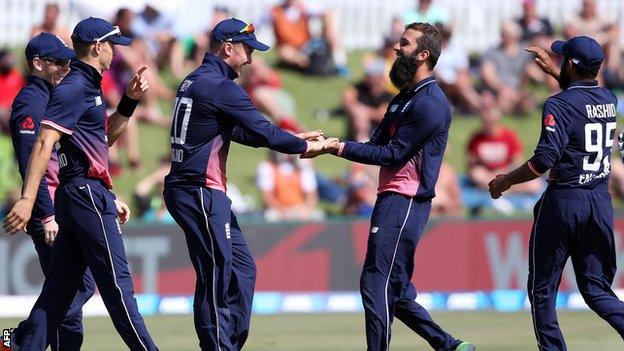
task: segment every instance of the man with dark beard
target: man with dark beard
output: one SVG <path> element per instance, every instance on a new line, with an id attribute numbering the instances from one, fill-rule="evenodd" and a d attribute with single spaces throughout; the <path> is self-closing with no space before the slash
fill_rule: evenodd
<path id="1" fill-rule="evenodd" d="M 367 351 L 389 351 L 391 322 L 396 317 L 421 336 L 437 351 L 472 351 L 476 349 L 472 344 L 454 338 L 434 322 L 426 310 L 415 301 L 416 291 L 411 281 L 416 246 L 428 219 L 435 187 L 447 142 L 451 118 L 450 106 L 446 97 L 436 82 L 433 71 L 441 51 L 441 39 L 439 31 L 433 26 L 423 23 L 412 23 L 407 26 L 399 41 L 394 47 L 397 56 L 390 73 L 391 82 L 401 91 L 390 103 L 384 118 L 373 134 L 370 141 L 365 143 L 327 139 L 323 151 L 305 153 L 301 157 L 313 157 L 328 150 L 339 156 L 356 162 L 381 166 L 379 178 L 378 197 L 373 211 L 366 255 L 361 280 L 361 293 L 365 310 L 367 342 Z"/>
<path id="2" fill-rule="evenodd" d="M 617 99 L 612 92 L 599 86 L 596 77 L 604 58 L 602 48 L 595 40 L 581 35 L 566 41 L 554 41 L 551 50 L 564 58 L 560 69 L 553 65 L 548 56 L 542 49 L 533 47 L 526 50 L 537 55 L 535 60 L 544 71 L 557 79 L 563 91 L 547 99 L 544 105 L 542 129 L 539 143 L 532 158 L 511 173 L 498 175 L 489 183 L 491 198 L 498 198 L 513 185 L 534 179 L 550 169 L 549 186 L 535 206 L 535 217 L 530 240 L 528 292 L 539 351 L 553 350 L 566 351 L 566 345 L 559 327 L 555 308 L 558 288 L 566 261 L 571 257 L 579 290 L 587 305 L 624 337 L 624 303 L 617 298 L 611 287 L 616 271 L 616 260 L 613 227 L 613 210 L 608 188 L 610 169 L 610 155 L 615 135 Z"/>

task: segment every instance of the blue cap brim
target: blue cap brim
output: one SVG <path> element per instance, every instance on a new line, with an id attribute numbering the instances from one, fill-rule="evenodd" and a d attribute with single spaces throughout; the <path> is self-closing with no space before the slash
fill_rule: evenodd
<path id="1" fill-rule="evenodd" d="M 130 38 L 122 36 L 113 36 L 109 38 L 106 38 L 106 40 L 111 42 L 116 45 L 118 45 L 127 46 L 131 44 L 133 40 Z"/>
<path id="2" fill-rule="evenodd" d="M 555 40 L 551 45 L 551 51 L 556 54 L 562 56 L 564 55 L 564 50 L 566 43 L 566 42 L 559 40 Z"/>
<path id="3" fill-rule="evenodd" d="M 267 51 L 270 47 L 267 45 L 256 40 L 250 39 L 252 40 L 244 40 L 243 42 L 256 50 L 261 51 Z"/>
<path id="4" fill-rule="evenodd" d="M 45 56 L 48 56 L 57 59 L 71 59 L 75 58 L 75 52 L 71 49 L 67 47 L 64 47 L 60 49 Z"/>

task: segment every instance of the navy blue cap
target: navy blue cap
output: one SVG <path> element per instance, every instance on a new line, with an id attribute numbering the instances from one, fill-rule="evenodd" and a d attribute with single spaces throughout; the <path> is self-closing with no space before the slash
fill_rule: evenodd
<path id="1" fill-rule="evenodd" d="M 265 51 L 269 49 L 269 46 L 258 41 L 255 36 L 253 24 L 248 24 L 236 18 L 231 18 L 220 21 L 215 27 L 212 32 L 212 39 L 221 42 L 242 42 L 259 51 Z"/>
<path id="2" fill-rule="evenodd" d="M 70 48 L 57 36 L 53 34 L 45 32 L 43 32 L 30 39 L 25 50 L 25 55 L 27 60 L 31 60 L 35 57 L 47 57 L 57 59 L 71 59 L 75 57 L 74 51 Z"/>
<path id="3" fill-rule="evenodd" d="M 105 19 L 94 17 L 90 17 L 80 21 L 74 28 L 72 38 L 78 39 L 80 41 L 86 43 L 93 43 L 97 41 L 109 41 L 117 45 L 121 45 L 126 46 L 132 44 L 132 39 L 127 37 L 122 36 L 119 27 L 113 25 Z"/>
<path id="4" fill-rule="evenodd" d="M 588 70 L 599 68 L 604 59 L 604 53 L 601 46 L 592 38 L 585 36 L 578 36 L 572 38 L 565 42 L 560 40 L 553 42 L 550 49 L 556 54 L 568 57 L 574 64 L 583 69 Z"/>

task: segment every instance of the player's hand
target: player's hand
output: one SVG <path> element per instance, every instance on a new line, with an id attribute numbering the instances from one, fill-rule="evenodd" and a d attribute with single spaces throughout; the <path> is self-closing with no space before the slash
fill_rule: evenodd
<path id="1" fill-rule="evenodd" d="M 12 235 L 25 228 L 27 224 L 31 217 L 34 202 L 25 198 L 21 198 L 20 200 L 16 202 L 9 213 L 6 217 L 3 225 L 3 229 L 8 235 Z"/>
<path id="2" fill-rule="evenodd" d="M 540 68 L 547 74 L 558 80 L 560 73 L 560 68 L 555 65 L 552 61 L 549 54 L 544 50 L 536 46 L 532 46 L 525 49 L 528 52 L 532 53 L 536 56 L 534 60 Z"/>
<path id="3" fill-rule="evenodd" d="M 120 224 L 124 224 L 128 222 L 129 221 L 131 212 L 127 204 L 119 200 L 114 200 L 116 206 L 117 212 L 117 214 L 119 218 Z"/>
<path id="4" fill-rule="evenodd" d="M 53 216 L 52 218 L 45 222 L 43 222 L 43 226 L 44 232 L 45 243 L 50 246 L 54 246 L 55 239 L 58 233 L 58 225 Z"/>
<path id="5" fill-rule="evenodd" d="M 322 131 L 323 130 L 318 130 L 314 131 L 305 132 L 299 133 L 294 135 L 300 139 L 307 140 L 314 140 L 312 141 L 320 140 L 324 140 L 324 135 Z"/>
<path id="6" fill-rule="evenodd" d="M 144 74 L 143 74 L 148 67 L 149 66 L 142 66 L 132 78 L 128 84 L 126 90 L 126 95 L 132 99 L 136 100 L 140 100 L 144 94 L 149 88 L 149 84 Z"/>
<path id="7" fill-rule="evenodd" d="M 299 157 L 304 158 L 313 158 L 323 154 L 332 153 L 336 154 L 338 152 L 340 145 L 340 140 L 337 138 L 329 138 L 324 140 L 312 141 L 308 141 L 308 148 L 306 152 Z"/>
<path id="8" fill-rule="evenodd" d="M 502 174 L 498 174 L 496 177 L 489 182 L 489 191 L 491 198 L 496 199 L 500 198 L 503 192 L 507 191 L 511 186 L 507 181 L 506 175 Z"/>

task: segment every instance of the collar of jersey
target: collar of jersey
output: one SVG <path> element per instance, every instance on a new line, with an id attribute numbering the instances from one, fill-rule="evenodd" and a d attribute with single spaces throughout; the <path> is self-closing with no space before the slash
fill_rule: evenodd
<path id="1" fill-rule="evenodd" d="M 415 84 L 413 88 L 410 89 L 410 91 L 415 93 L 416 92 L 422 87 L 435 81 L 436 80 L 435 76 L 430 76 L 419 81 Z"/>
<path id="2" fill-rule="evenodd" d="M 52 84 L 50 83 L 46 80 L 40 77 L 39 77 L 31 75 L 28 78 L 28 82 L 47 94 L 49 94 L 53 88 Z"/>
<path id="3" fill-rule="evenodd" d="M 588 81 L 584 81 L 578 80 L 580 81 L 575 81 L 570 84 L 568 88 L 569 89 L 575 87 L 580 87 L 578 88 L 584 87 L 589 88 L 598 87 L 598 81 L 596 80 Z"/>
<path id="4" fill-rule="evenodd" d="M 238 78 L 238 74 L 224 61 L 219 57 L 211 53 L 206 53 L 206 54 L 202 63 L 216 68 L 227 78 L 233 80 Z"/>
<path id="5" fill-rule="evenodd" d="M 78 71 L 97 87 L 100 87 L 102 78 L 102 74 L 96 69 L 92 66 L 82 61 L 78 60 L 74 60 L 70 65 L 71 67 L 71 71 Z"/>

